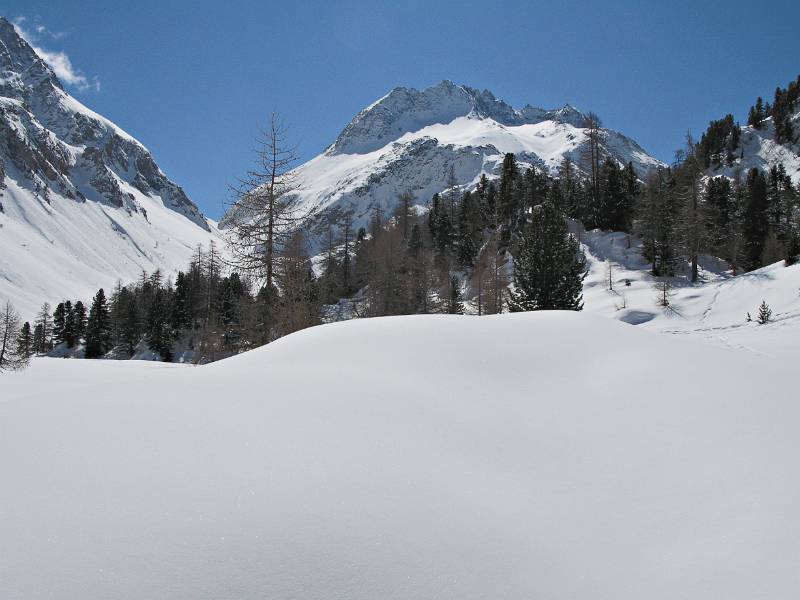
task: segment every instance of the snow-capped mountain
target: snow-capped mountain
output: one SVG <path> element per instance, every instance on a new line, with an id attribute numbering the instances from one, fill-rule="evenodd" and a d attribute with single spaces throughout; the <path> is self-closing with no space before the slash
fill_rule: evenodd
<path id="1" fill-rule="evenodd" d="M 66 91 L 55 74 L 7 19 L 0 18 L 0 225 L 0 297 L 10 299 L 27 318 L 44 301 L 55 301 L 67 296 L 89 298 L 98 287 L 133 279 L 144 269 L 170 271 L 184 266 L 197 244 L 206 244 L 218 236 L 215 224 L 208 221 L 185 193 L 160 170 L 147 148 L 110 121 L 88 109 Z"/>
<path id="2" fill-rule="evenodd" d="M 388 211 L 394 207 L 398 194 L 411 191 L 420 205 L 426 205 L 433 193 L 445 190 L 447 173 L 452 165 L 459 184 L 466 187 L 476 184 L 482 173 L 496 177 L 505 153 L 514 152 L 521 162 L 536 165 L 555 173 L 566 157 L 579 167 L 585 163 L 586 131 L 583 127 L 585 116 L 572 105 L 550 111 L 528 105 L 518 110 L 488 92 L 445 81 L 421 91 L 400 86 L 360 112 L 345 128 L 333 144 L 320 155 L 296 169 L 299 199 L 304 209 L 318 214 L 353 207 L 357 226 L 366 222 L 373 207 L 377 205 Z M 611 129 L 601 129 L 601 153 L 624 163 L 632 162 L 640 177 L 661 164 L 631 139 Z"/>

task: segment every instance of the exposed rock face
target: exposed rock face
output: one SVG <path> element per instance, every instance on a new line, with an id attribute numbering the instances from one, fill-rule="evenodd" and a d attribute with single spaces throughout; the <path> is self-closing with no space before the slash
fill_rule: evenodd
<path id="1" fill-rule="evenodd" d="M 134 211 L 141 210 L 134 197 L 120 188 L 128 183 L 146 195 L 159 196 L 165 206 L 181 214 L 200 227 L 210 230 L 204 217 L 179 186 L 169 180 L 156 164 L 147 149 L 109 121 L 89 110 L 69 95 L 53 72 L 6 19 L 0 18 L 0 155 L 21 177 L 20 184 L 33 190 L 52 190 L 60 192 L 68 198 L 103 202 Z"/>
<path id="2" fill-rule="evenodd" d="M 406 133 L 417 131 L 429 125 L 450 123 L 456 118 L 470 116 L 476 118 L 491 119 L 502 125 L 514 126 L 552 121 L 581 127 L 585 115 L 569 105 L 557 110 L 546 110 L 528 105 L 518 111 L 486 90 L 480 91 L 445 80 L 437 85 L 421 91 L 412 88 L 398 87 L 359 113 L 344 130 L 327 152 L 333 154 L 367 153 L 376 150 L 397 139 Z"/>
<path id="3" fill-rule="evenodd" d="M 220 237 L 214 223 L 207 221 L 193 202 L 160 169 L 147 149 L 115 124 L 85 107 L 68 93 L 54 73 L 7 20 L 0 18 L 0 300 L 10 299 L 26 318 L 31 318 L 40 304 L 68 298 L 89 300 L 99 287 L 111 288 L 117 280 L 132 281 L 144 271 L 162 270 L 166 275 L 186 265 L 196 246 Z"/>

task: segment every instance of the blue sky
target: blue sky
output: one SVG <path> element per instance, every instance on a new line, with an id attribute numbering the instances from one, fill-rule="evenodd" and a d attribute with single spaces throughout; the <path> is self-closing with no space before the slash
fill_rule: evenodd
<path id="1" fill-rule="evenodd" d="M 68 56 L 75 79 L 71 91 L 87 105 L 116 122 L 150 148 L 160 165 L 210 217 L 220 217 L 230 184 L 250 166 L 254 134 L 273 109 L 289 124 L 303 160 L 323 150 L 358 111 L 397 85 L 423 87 L 445 79 L 489 90 L 514 105 L 560 106 L 567 102 L 600 115 L 605 125 L 630 135 L 657 157 L 668 161 L 689 130 L 699 135 L 710 120 L 731 112 L 741 121 L 757 95 L 767 96 L 800 73 L 797 42 L 800 37 L 800 2 L 573 2 L 459 1 L 337 2 L 181 1 L 17 0 L 0 4 L 0 13 L 12 19 L 24 16 L 23 26 L 36 35 L 37 46 Z"/>

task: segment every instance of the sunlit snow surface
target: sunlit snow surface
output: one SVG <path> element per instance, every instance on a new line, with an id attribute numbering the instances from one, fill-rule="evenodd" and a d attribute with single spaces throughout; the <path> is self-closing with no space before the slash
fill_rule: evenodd
<path id="1" fill-rule="evenodd" d="M 708 257 L 700 259 L 700 281 L 691 285 L 688 276 L 688 267 L 669 280 L 672 287 L 670 305 L 666 308 L 656 305 L 657 293 L 653 286 L 656 281 L 649 273 L 649 266 L 642 257 L 639 242 L 633 237 L 629 248 L 626 234 L 592 231 L 579 234 L 587 257 L 589 273 L 584 283 L 585 311 L 629 323 L 645 329 L 684 336 L 712 344 L 763 356 L 798 361 L 800 354 L 800 264 L 785 268 L 783 261 L 749 273 L 734 275 L 724 262 Z M 772 309 L 772 323 L 763 327 L 756 322 L 762 300 Z M 608 289 L 608 268 L 611 265 L 612 290 Z M 748 312 L 753 321 L 747 322 Z"/>
<path id="2" fill-rule="evenodd" d="M 24 374 L 0 376 L 0 598 L 203 598 L 406 599 L 432 598 L 665 599 L 683 598 L 790 599 L 800 587 L 800 535 L 796 382 L 791 358 L 721 348 L 588 314 L 542 312 L 491 317 L 425 316 L 356 320 L 306 330 L 249 353 L 204 367 L 166 366 L 151 363 L 38 359 Z M 787 333 L 778 323 L 760 329 L 776 340 Z"/>

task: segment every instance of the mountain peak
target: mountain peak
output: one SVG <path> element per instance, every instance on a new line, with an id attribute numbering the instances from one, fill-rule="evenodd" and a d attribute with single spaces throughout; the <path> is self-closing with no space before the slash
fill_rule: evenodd
<path id="1" fill-rule="evenodd" d="M 584 117 L 578 110 L 567 104 L 561 109 L 547 110 L 529 105 L 519 111 L 486 89 L 482 91 L 446 79 L 423 90 L 402 86 L 393 88 L 390 92 L 360 112 L 347 126 L 328 150 L 327 154 L 366 154 L 377 150 L 406 134 L 434 124 L 447 124 L 459 117 L 470 117 L 493 120 L 505 126 L 538 123 L 547 120 L 569 123 L 579 127 Z"/>
<path id="2" fill-rule="evenodd" d="M 20 34 L 16 26 L 4 17 L 0 17 L 0 95 L 22 100 L 26 100 L 31 90 L 48 84 L 62 91 L 63 86 L 53 71 Z"/>

